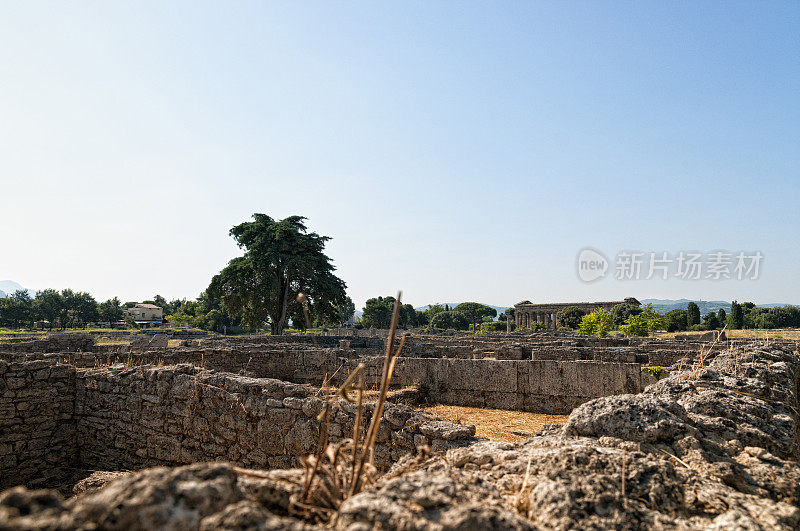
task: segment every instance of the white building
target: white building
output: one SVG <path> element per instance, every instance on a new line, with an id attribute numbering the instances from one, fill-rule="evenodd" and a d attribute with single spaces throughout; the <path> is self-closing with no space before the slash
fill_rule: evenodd
<path id="1" fill-rule="evenodd" d="M 138 303 L 134 306 L 124 310 L 124 314 L 133 318 L 136 324 L 161 324 L 163 320 L 163 310 L 162 308 L 152 304 L 144 304 Z"/>

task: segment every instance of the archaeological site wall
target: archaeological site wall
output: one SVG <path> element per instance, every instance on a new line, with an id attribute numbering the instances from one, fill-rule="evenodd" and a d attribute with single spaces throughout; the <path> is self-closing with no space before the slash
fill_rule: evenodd
<path id="1" fill-rule="evenodd" d="M 579 405 L 596 397 L 639 392 L 655 380 L 636 363 L 604 361 L 515 360 L 399 357 L 396 363 L 392 383 L 392 388 L 419 387 L 426 400 L 452 405 L 497 408 L 555 414 L 566 414 Z M 235 349 L 190 349 L 149 351 L 119 355 L 99 355 L 91 353 L 75 353 L 60 358 L 79 367 L 106 366 L 121 362 L 127 365 L 171 365 L 187 363 L 213 370 L 261 378 L 275 378 L 292 382 L 320 385 L 325 378 L 331 385 L 338 385 L 362 362 L 365 366 L 365 381 L 369 388 L 377 388 L 382 374 L 383 358 L 378 356 L 361 357 L 358 350 L 316 349 L 268 349 L 239 350 Z"/>
<path id="2" fill-rule="evenodd" d="M 63 484 L 76 469 L 118 470 L 219 460 L 232 461 L 244 466 L 267 468 L 298 466 L 298 457 L 314 452 L 321 427 L 317 417 L 325 404 L 316 389 L 296 383 L 211 372 L 191 365 L 156 367 L 111 367 L 83 369 L 60 363 L 57 355 L 40 358 L 16 354 L 0 362 L 0 412 L 0 446 L 2 487 L 20 484 L 36 486 Z M 474 427 L 436 420 L 430 414 L 397 404 L 387 404 L 375 448 L 375 465 L 385 469 L 402 456 L 426 445 L 434 449 L 443 449 L 469 441 L 474 435 Z M 339 400 L 330 417 L 330 433 L 332 442 L 353 435 L 356 406 Z M 372 403 L 365 408 L 365 424 L 371 419 Z"/>
<path id="3" fill-rule="evenodd" d="M 37 487 L 57 486 L 70 476 L 77 457 L 75 442 L 74 403 L 76 372 L 75 367 L 39 360 L 31 361 L 21 358 L 14 361 L 0 360 L 0 489 L 22 483 Z"/>
<path id="4" fill-rule="evenodd" d="M 214 373 L 186 365 L 165 368 L 95 369 L 78 371 L 76 405 L 79 456 L 82 463 L 91 468 L 105 469 L 117 462 L 128 469 L 161 464 L 180 464 L 211 460 L 229 460 L 251 467 L 286 467 L 299 465 L 298 457 L 315 451 L 320 427 L 317 417 L 323 411 L 324 401 L 314 388 L 283 381 Z M 432 416 L 402 405 L 387 404 L 375 449 L 375 463 L 381 469 L 423 444 L 442 449 L 456 439 L 470 439 L 475 428 L 434 421 Z M 332 415 L 330 431 L 332 441 L 351 436 L 355 421 L 356 406 L 342 402 Z"/>
<path id="5" fill-rule="evenodd" d="M 567 414 L 582 403 L 598 397 L 639 392 L 656 380 L 637 363 L 605 363 L 588 361 L 452 359 L 399 358 L 396 363 L 393 375 L 393 385 L 397 387 L 417 386 L 427 401 L 453 405 L 535 412 L 551 414 Z M 378 360 L 366 360 L 367 385 L 376 385 L 381 373 L 382 363 Z M 348 362 L 351 370 L 359 360 Z"/>

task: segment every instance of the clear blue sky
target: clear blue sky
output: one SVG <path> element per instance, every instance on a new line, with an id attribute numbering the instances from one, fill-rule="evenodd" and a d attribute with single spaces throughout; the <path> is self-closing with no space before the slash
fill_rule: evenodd
<path id="1" fill-rule="evenodd" d="M 33 2 L 3 2 L 0 27 L 0 275 L 34 289 L 73 287 L 103 298 L 195 297 L 238 250 L 226 232 L 256 211 L 280 218 L 293 214 L 307 215 L 310 229 L 332 237 L 328 250 L 356 303 L 403 288 L 407 303 L 476 300 L 504 306 L 518 301 L 603 300 L 624 297 L 695 298 L 800 303 L 800 2 L 143 2 Z M 612 256 L 618 251 L 759 250 L 765 255 L 758 281 L 578 281 L 574 257 L 586 245 Z"/>

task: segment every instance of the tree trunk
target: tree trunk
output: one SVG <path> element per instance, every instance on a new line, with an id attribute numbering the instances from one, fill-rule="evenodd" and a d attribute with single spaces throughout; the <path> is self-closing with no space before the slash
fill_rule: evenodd
<path id="1" fill-rule="evenodd" d="M 273 335 L 280 335 L 285 325 L 288 307 L 288 298 L 289 292 L 290 280 L 287 276 L 284 280 L 285 281 L 283 292 L 279 303 L 280 317 L 277 323 L 274 322 Z"/>

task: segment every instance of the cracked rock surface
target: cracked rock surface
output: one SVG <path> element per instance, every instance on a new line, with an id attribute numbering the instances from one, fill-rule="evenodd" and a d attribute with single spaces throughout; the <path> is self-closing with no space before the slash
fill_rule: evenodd
<path id="1" fill-rule="evenodd" d="M 699 361 L 689 370 L 677 370 L 638 394 L 598 398 L 575 409 L 564 427 L 549 426 L 523 443 L 481 442 L 433 456 L 422 462 L 399 464 L 375 484 L 344 502 L 332 526 L 341 529 L 636 529 L 800 529 L 800 438 L 798 434 L 798 353 L 787 348 L 753 346 L 746 351 L 723 351 Z M 102 488 L 64 500 L 53 491 L 29 491 L 19 486 L 0 495 L 0 529 L 303 529 L 319 525 L 292 514 L 288 505 L 302 471 L 274 470 L 255 479 L 226 464 L 216 463 L 144 470 L 112 480 Z M 440 428 L 433 423 L 425 429 Z"/>

